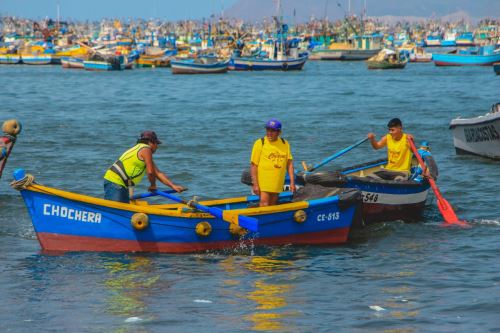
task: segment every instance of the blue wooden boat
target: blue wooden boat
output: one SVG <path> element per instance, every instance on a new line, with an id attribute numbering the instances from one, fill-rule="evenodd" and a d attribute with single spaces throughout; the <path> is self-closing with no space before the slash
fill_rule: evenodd
<path id="1" fill-rule="evenodd" d="M 229 64 L 229 69 L 232 70 L 279 70 L 283 71 L 296 70 L 301 70 L 309 56 L 305 55 L 297 58 L 289 58 L 289 57 L 279 60 L 273 60 L 268 58 L 254 57 L 233 57 Z"/>
<path id="2" fill-rule="evenodd" d="M 50 251 L 127 251 L 180 253 L 232 248 L 248 243 L 259 245 L 282 245 L 286 244 L 305 245 L 318 244 L 329 245 L 347 242 L 351 225 L 357 216 L 356 211 L 360 203 L 360 191 L 347 191 L 340 194 L 312 200 L 295 201 L 290 193 L 283 193 L 280 198 L 280 204 L 275 206 L 248 208 L 258 203 L 258 197 L 254 196 L 199 202 L 211 209 L 218 209 L 225 217 L 230 216 L 231 223 L 207 213 L 193 209 L 191 205 L 177 204 L 149 204 L 144 201 L 133 201 L 129 204 L 111 201 L 65 191 L 32 183 L 24 184 L 24 188 L 19 188 L 32 220 L 34 228 L 42 249 Z M 254 231 L 243 228 L 235 222 L 238 216 L 258 219 Z M 18 185 L 31 177 L 18 177 Z"/>
<path id="3" fill-rule="evenodd" d="M 22 63 L 30 65 L 47 65 L 52 63 L 52 55 L 50 54 L 21 54 L 22 62 Z"/>
<path id="4" fill-rule="evenodd" d="M 64 68 L 69 68 L 80 69 L 84 69 L 84 60 L 83 58 L 69 57 L 62 57 L 60 58 L 63 69 Z"/>
<path id="5" fill-rule="evenodd" d="M 18 64 L 21 62 L 21 58 L 19 55 L 15 54 L 0 54 L 0 64 Z"/>
<path id="6" fill-rule="evenodd" d="M 307 185 L 311 184 L 329 187 L 337 187 L 340 189 L 356 189 L 361 191 L 363 199 L 362 209 L 362 226 L 384 221 L 388 221 L 401 220 L 411 222 L 419 220 L 423 214 L 429 191 L 430 186 L 428 182 L 420 176 L 415 174 L 406 181 L 398 181 L 373 178 L 373 173 L 382 169 L 387 163 L 386 158 L 374 161 L 348 167 L 335 172 L 327 172 L 303 173 L 298 175 L 297 182 Z M 437 176 L 437 168 L 434 163 L 428 163 L 429 166 L 434 165 L 430 171 Z M 427 161 L 430 161 L 431 156 L 426 156 Z M 356 223 L 353 227 L 360 227 Z"/>
<path id="7" fill-rule="evenodd" d="M 473 46 L 475 45 L 474 40 L 474 34 L 471 32 L 464 32 L 456 38 L 456 45 L 459 46 L 464 46 L 466 47 Z"/>
<path id="8" fill-rule="evenodd" d="M 92 58 L 83 62 L 84 69 L 91 71 L 105 71 L 120 70 L 124 70 L 126 65 L 125 57 L 123 55 L 115 56 L 103 56 L 97 55 Z"/>
<path id="9" fill-rule="evenodd" d="M 442 40 L 441 43 L 441 47 L 452 47 L 456 46 L 456 41 L 454 40 Z"/>
<path id="10" fill-rule="evenodd" d="M 500 62 L 496 62 L 498 63 L 494 63 L 493 66 L 494 72 L 498 75 L 500 75 Z"/>
<path id="11" fill-rule="evenodd" d="M 407 181 L 396 181 L 373 178 L 372 174 L 387 164 L 387 159 L 380 159 L 375 161 L 348 167 L 337 171 L 299 172 L 296 176 L 296 184 L 304 186 L 301 190 L 303 194 L 302 199 L 321 197 L 321 193 L 331 195 L 349 189 L 356 189 L 362 192 L 363 202 L 361 206 L 361 219 L 357 219 L 353 224 L 353 228 L 358 228 L 375 223 L 399 220 L 410 222 L 417 221 L 422 217 L 429 191 L 430 184 L 416 173 Z M 244 170 L 241 180 L 246 185 L 252 184 L 249 172 Z M 431 156 L 426 156 L 426 163 L 434 166 L 431 172 L 437 176 L 437 167 L 431 162 Z"/>
<path id="12" fill-rule="evenodd" d="M 447 31 L 444 35 L 443 39 L 441 41 L 441 46 L 444 47 L 452 47 L 456 46 L 456 33 L 452 31 Z"/>
<path id="13" fill-rule="evenodd" d="M 439 36 L 434 35 L 430 35 L 425 38 L 424 43 L 426 47 L 437 47 L 441 46 L 441 37 Z"/>
<path id="14" fill-rule="evenodd" d="M 491 45 L 475 48 L 459 49 L 445 54 L 433 53 L 432 58 L 436 66 L 469 66 L 473 65 L 486 66 L 491 66 L 496 62 L 500 62 L 500 49 L 495 50 L 495 46 Z"/>
<path id="15" fill-rule="evenodd" d="M 227 73 L 229 60 L 219 60 L 215 58 L 200 57 L 202 58 L 190 59 L 182 59 L 171 60 L 170 63 L 172 70 L 172 74 L 210 74 Z"/>

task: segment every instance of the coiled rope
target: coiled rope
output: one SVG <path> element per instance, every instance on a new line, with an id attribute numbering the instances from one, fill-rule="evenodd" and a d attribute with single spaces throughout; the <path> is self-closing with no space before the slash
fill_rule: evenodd
<path id="1" fill-rule="evenodd" d="M 35 178 L 34 176 L 30 174 L 26 174 L 26 176 L 25 177 L 21 179 L 16 181 L 12 181 L 10 184 L 11 187 L 19 191 L 25 189 L 30 185 L 34 183 Z"/>

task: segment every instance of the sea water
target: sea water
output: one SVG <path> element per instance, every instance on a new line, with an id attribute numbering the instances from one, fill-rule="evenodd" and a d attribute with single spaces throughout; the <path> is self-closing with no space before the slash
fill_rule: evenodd
<path id="1" fill-rule="evenodd" d="M 0 332 L 377 332 L 492 332 L 500 330 L 500 236 L 499 163 L 476 157 L 455 155 L 449 123 L 452 118 L 482 115 L 500 98 L 500 79 L 490 67 L 438 68 L 431 64 L 410 64 L 403 70 L 368 71 L 364 62 L 308 62 L 301 72 L 232 72 L 222 75 L 173 76 L 169 69 L 135 69 L 130 71 L 98 73 L 64 69 L 59 66 L 0 66 L 0 121 L 16 117 L 24 126 L 0 182 Z M 248 165 L 253 142 L 264 135 L 264 123 L 273 116 L 283 122 L 283 136 L 290 142 L 297 170 L 303 160 L 312 165 L 365 137 L 368 132 L 375 132 L 378 138 L 387 133 L 386 124 L 391 118 L 400 117 L 407 132 L 415 135 L 416 142 L 428 140 L 439 169 L 438 185 L 460 218 L 470 221 L 471 229 L 443 228 L 434 196 L 430 195 L 422 222 L 414 224 L 395 222 L 379 224 L 344 245 L 332 247 L 247 247 L 225 251 L 181 255 L 161 254 L 83 253 L 52 255 L 42 253 L 20 194 L 8 186 L 15 168 L 25 168 L 41 184 L 94 196 L 103 196 L 102 174 L 122 152 L 134 144 L 141 130 L 155 130 L 163 143 L 155 154 L 156 165 L 175 182 L 190 188 L 183 197 L 217 198 L 249 194 L 249 188 L 239 182 L 241 173 Z M 385 151 L 374 151 L 367 142 L 326 166 L 332 170 L 385 156 Z M 147 180 L 135 190 L 145 193 Z"/>

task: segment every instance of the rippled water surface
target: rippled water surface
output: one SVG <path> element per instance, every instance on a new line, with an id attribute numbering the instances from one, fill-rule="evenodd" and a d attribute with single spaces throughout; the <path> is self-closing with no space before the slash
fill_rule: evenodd
<path id="1" fill-rule="evenodd" d="M 448 124 L 453 117 L 483 115 L 494 102 L 500 102 L 500 79 L 490 67 L 470 68 L 438 68 L 431 64 L 410 64 L 402 71 L 368 71 L 364 62 L 308 62 L 301 73 L 233 73 L 209 76 L 175 76 L 163 69 L 102 73 L 67 70 L 53 66 L 0 66 L 0 121 L 16 117 L 24 126 L 0 183 L 0 332 L 9 332 L 323 332 L 498 332 L 500 328 L 500 236 L 499 163 L 481 158 L 455 155 Z M 155 155 L 158 166 L 174 180 L 189 187 L 189 194 L 209 198 L 247 194 L 248 189 L 238 181 L 247 164 L 254 139 L 263 136 L 263 122 L 274 116 L 284 123 L 284 135 L 291 143 L 297 169 L 303 160 L 313 164 L 366 136 L 369 131 L 384 135 L 388 119 L 399 116 L 417 141 L 428 140 L 440 169 L 439 185 L 445 197 L 453 204 L 458 215 L 472 223 L 472 229 L 442 228 L 434 197 L 430 196 L 424 220 L 418 224 L 386 223 L 358 235 L 346 245 L 334 247 L 310 247 L 244 248 L 223 252 L 185 255 L 85 253 L 50 255 L 41 253 L 29 217 L 19 194 L 8 186 L 14 168 L 24 167 L 42 184 L 91 195 L 102 196 L 102 172 L 146 129 L 155 130 L 164 143 Z M 383 156 L 366 143 L 330 164 L 333 169 Z M 143 183 L 138 191 L 146 191 Z"/>

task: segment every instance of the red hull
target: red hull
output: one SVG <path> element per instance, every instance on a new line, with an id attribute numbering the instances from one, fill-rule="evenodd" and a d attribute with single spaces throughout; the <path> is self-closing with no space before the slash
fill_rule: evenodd
<path id="1" fill-rule="evenodd" d="M 410 62 L 421 63 L 425 63 L 432 62 L 432 59 L 416 59 L 414 60 L 410 60 Z"/>
<path id="2" fill-rule="evenodd" d="M 472 64 L 454 63 L 450 62 L 436 61 L 434 60 L 435 65 L 438 66 L 492 66 L 494 62 L 491 62 L 479 64 Z"/>
<path id="3" fill-rule="evenodd" d="M 257 245 L 284 245 L 288 244 L 299 245 L 329 245 L 345 243 L 347 240 L 349 232 L 349 228 L 342 228 L 324 232 L 317 232 L 295 235 L 265 238 L 259 238 L 241 241 L 236 240 L 232 241 L 201 242 L 197 243 L 157 242 L 144 242 L 128 240 L 112 239 L 89 237 L 65 235 L 39 232 L 37 236 L 43 250 L 63 252 L 74 251 L 117 252 L 151 252 L 174 253 L 187 253 L 232 248 L 241 243 L 251 243 Z"/>
<path id="4" fill-rule="evenodd" d="M 385 204 L 363 203 L 362 208 L 362 220 L 364 225 L 360 226 L 368 225 L 379 222 L 388 221 L 401 220 L 408 222 L 418 221 L 422 217 L 425 207 L 425 201 L 413 204 L 387 205 Z M 359 227 L 356 223 L 353 228 Z M 357 223 L 356 220 L 353 221 Z"/>

